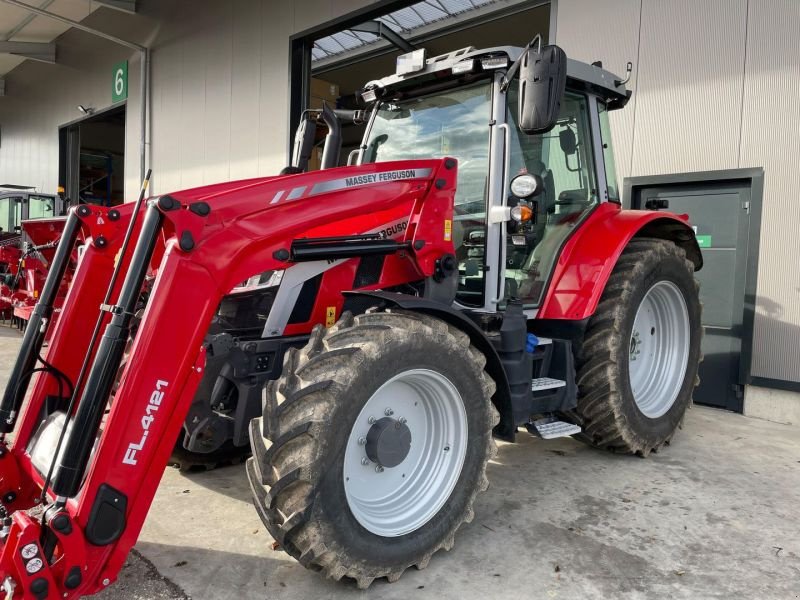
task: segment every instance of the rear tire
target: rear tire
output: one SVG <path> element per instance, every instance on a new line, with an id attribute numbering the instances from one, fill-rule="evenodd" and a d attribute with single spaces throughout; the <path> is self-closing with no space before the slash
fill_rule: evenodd
<path id="1" fill-rule="evenodd" d="M 473 519 L 473 503 L 477 492 L 487 489 L 486 464 L 496 451 L 491 432 L 499 417 L 491 402 L 495 384 L 484 371 L 485 359 L 463 332 L 429 316 L 401 311 L 374 312 L 354 317 L 346 313 L 332 329 L 315 328 L 306 348 L 286 353 L 282 377 L 267 385 L 263 418 L 252 420 L 250 434 L 253 456 L 246 465 L 257 508 L 266 528 L 283 549 L 307 568 L 320 571 L 335 580 L 350 576 L 362 589 L 381 576 L 395 582 L 409 566 L 425 567 L 436 550 L 452 548 L 457 528 Z M 408 427 L 411 445 L 402 459 L 390 452 L 383 454 L 386 464 L 400 463 L 380 471 L 369 450 L 376 423 L 392 417 L 391 430 Z M 412 411 L 425 409 L 426 396 L 438 408 L 417 420 Z M 387 395 L 385 387 L 399 380 L 402 386 Z M 380 494 L 371 494 L 371 486 L 386 486 Z M 404 509 L 411 517 L 402 523 L 398 516 Z M 425 476 L 439 468 L 443 478 Z M 441 459 L 462 452 L 460 460 Z M 436 420 L 436 410 L 451 419 Z M 435 403 L 432 390 L 441 390 Z M 445 437 L 450 443 L 438 450 Z M 422 444 L 426 451 L 415 454 Z"/>
<path id="2" fill-rule="evenodd" d="M 649 238 L 633 239 L 621 255 L 608 281 L 596 311 L 590 321 L 583 342 L 577 347 L 578 421 L 585 429 L 581 438 L 596 446 L 615 451 L 646 456 L 671 440 L 692 401 L 693 390 L 699 381 L 697 373 L 701 355 L 701 308 L 693 263 L 687 259 L 684 251 L 669 241 Z"/>

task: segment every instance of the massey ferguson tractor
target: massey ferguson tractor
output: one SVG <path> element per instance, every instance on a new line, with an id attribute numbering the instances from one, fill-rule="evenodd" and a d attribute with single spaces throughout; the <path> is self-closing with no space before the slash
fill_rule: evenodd
<path id="1" fill-rule="evenodd" d="M 368 84 L 363 93 L 370 114 L 364 140 L 350 166 L 338 167 L 336 126 L 327 137 L 323 171 L 304 172 L 304 132 L 288 174 L 215 185 L 143 199 L 116 208 L 82 205 L 71 209 L 0 405 L 0 580 L 8 598 L 72 598 L 96 592 L 113 583 L 143 525 L 162 473 L 207 369 L 221 356 L 240 372 L 267 374 L 258 418 L 243 423 L 246 402 L 228 412 L 232 428 L 247 428 L 252 451 L 246 470 L 260 517 L 279 546 L 305 566 L 334 579 L 353 578 L 362 589 L 381 576 L 393 582 L 410 566 L 424 567 L 439 548 L 451 549 L 459 526 L 472 520 L 476 494 L 487 487 L 486 463 L 496 454 L 494 437 L 512 441 L 520 428 L 545 439 L 572 434 L 597 447 L 644 456 L 670 442 L 690 403 L 700 357 L 700 306 L 694 274 L 702 258 L 687 219 L 662 210 L 622 211 L 614 176 L 608 112 L 623 107 L 629 96 L 622 82 L 600 67 L 567 60 L 561 48 L 537 44 L 522 48 L 466 49 L 429 59 L 420 51 L 400 57 L 396 74 Z M 52 321 L 55 300 L 77 239 L 86 241 L 59 319 Z M 229 338 L 207 342 L 213 320 Z"/>

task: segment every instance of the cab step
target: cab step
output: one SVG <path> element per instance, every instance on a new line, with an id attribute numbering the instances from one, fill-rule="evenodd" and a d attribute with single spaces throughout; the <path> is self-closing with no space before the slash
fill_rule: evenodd
<path id="1" fill-rule="evenodd" d="M 562 421 L 555 417 L 545 417 L 526 424 L 526 427 L 529 433 L 536 435 L 546 440 L 564 437 L 568 437 L 580 433 L 582 430 L 580 426 L 570 423 Z"/>
<path id="2" fill-rule="evenodd" d="M 536 392 L 564 387 L 566 386 L 566 381 L 547 377 L 533 378 L 531 387 L 532 391 Z"/>

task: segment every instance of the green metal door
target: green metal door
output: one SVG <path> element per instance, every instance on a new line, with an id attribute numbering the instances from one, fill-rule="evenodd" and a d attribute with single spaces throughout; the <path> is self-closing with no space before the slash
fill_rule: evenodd
<path id="1" fill-rule="evenodd" d="M 750 219 L 751 192 L 749 180 L 743 180 L 642 187 L 634 192 L 632 208 L 645 207 L 648 200 L 663 199 L 669 201 L 669 211 L 679 214 L 688 213 L 703 255 L 704 267 L 695 275 L 700 283 L 700 296 L 703 307 L 702 321 L 704 332 L 702 347 L 704 358 L 699 370 L 700 384 L 694 395 L 695 402 L 742 412 L 742 386 L 744 374 L 741 370 L 742 336 L 744 315 Z"/>

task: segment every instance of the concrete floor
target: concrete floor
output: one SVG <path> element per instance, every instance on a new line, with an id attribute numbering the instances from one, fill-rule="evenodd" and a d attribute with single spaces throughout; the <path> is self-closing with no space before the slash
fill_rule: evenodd
<path id="1" fill-rule="evenodd" d="M 140 539 L 117 584 L 99 596 L 106 599 L 190 598 L 215 600 L 248 598 L 291 599 L 321 598 L 342 599 L 364 598 L 397 599 L 574 598 L 689 599 L 721 598 L 800 599 L 800 429 L 697 406 L 688 413 L 685 426 L 668 449 L 645 460 L 596 451 L 570 439 L 545 442 L 520 433 L 518 444 L 503 444 L 488 473 L 492 486 L 477 501 L 475 520 L 459 532 L 454 550 L 436 555 L 425 571 L 410 570 L 395 584 L 377 580 L 368 591 L 360 591 L 351 583 L 334 583 L 304 569 L 283 553 L 274 550 L 251 504 L 243 467 L 230 467 L 207 473 L 186 475 L 167 469 Z M 17 334 L 0 327 L 0 385 L 18 344 Z"/>

